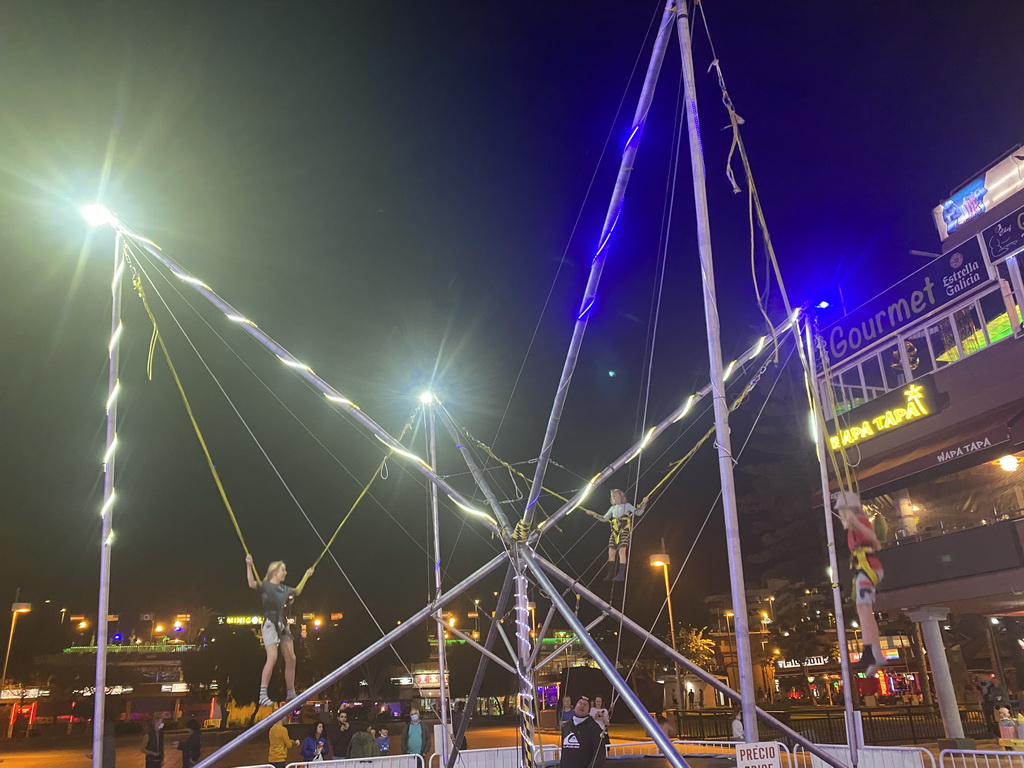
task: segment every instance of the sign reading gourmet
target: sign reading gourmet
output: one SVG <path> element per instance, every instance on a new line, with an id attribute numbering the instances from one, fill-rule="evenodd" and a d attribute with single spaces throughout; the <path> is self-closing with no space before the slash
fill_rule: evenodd
<path id="1" fill-rule="evenodd" d="M 826 425 L 831 449 L 835 450 L 862 442 L 873 437 L 886 433 L 941 410 L 943 406 L 931 376 L 926 376 L 849 411 L 841 416 L 841 423 L 837 425 L 835 421 L 831 421 Z"/>
<path id="2" fill-rule="evenodd" d="M 1024 248 L 1024 207 L 1020 207 L 1012 213 L 1002 218 L 999 222 L 983 231 L 983 238 L 988 250 L 989 258 L 993 263 L 1015 254 Z"/>
<path id="3" fill-rule="evenodd" d="M 894 286 L 859 307 L 823 331 L 832 364 L 839 362 L 870 346 L 879 340 L 962 296 L 965 292 L 989 280 L 988 268 L 984 261 L 978 239 L 972 238 L 950 254 L 943 255 Z"/>

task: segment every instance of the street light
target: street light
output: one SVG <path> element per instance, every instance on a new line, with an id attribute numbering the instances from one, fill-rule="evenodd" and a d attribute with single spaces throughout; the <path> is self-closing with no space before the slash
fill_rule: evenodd
<path id="1" fill-rule="evenodd" d="M 679 653 L 677 645 L 671 596 L 671 591 L 668 572 L 668 567 L 671 562 L 669 555 L 665 551 L 650 555 L 649 564 L 653 567 L 660 567 L 663 573 L 670 628 L 672 647 L 675 653 Z M 674 661 L 674 666 L 677 694 L 677 709 L 682 707 L 684 693 L 679 672 L 678 662 Z"/>
<path id="2" fill-rule="evenodd" d="M 10 653 L 17 619 L 19 614 L 30 613 L 32 604 L 23 602 L 16 602 L 11 605 L 12 617 L 9 638 L 6 651 L 2 674 L 0 674 L 0 697 L 6 686 L 6 678 Z M 7 732 L 8 739 L 10 739 L 13 731 L 16 709 L 16 704 L 12 700 Z"/>

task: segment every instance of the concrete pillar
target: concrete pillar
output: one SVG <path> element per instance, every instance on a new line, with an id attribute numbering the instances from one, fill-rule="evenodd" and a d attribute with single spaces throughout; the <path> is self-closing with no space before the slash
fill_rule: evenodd
<path id="1" fill-rule="evenodd" d="M 916 535 L 918 531 L 918 523 L 917 514 L 914 508 L 908 491 L 904 489 L 892 494 L 893 498 L 896 503 L 899 513 L 901 522 L 905 535 L 909 536 Z"/>
<path id="2" fill-rule="evenodd" d="M 909 618 L 920 625 L 927 653 L 927 658 L 935 688 L 946 738 L 953 739 L 964 739 L 964 730 L 960 717 L 956 695 L 946 654 L 940 623 L 948 618 L 949 608 L 930 607 L 903 611 Z"/>

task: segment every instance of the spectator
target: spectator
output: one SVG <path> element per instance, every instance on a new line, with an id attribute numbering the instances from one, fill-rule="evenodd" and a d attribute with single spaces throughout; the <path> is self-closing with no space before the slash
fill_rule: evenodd
<path id="1" fill-rule="evenodd" d="M 731 726 L 732 736 L 735 741 L 739 742 L 743 742 L 745 738 L 745 734 L 742 719 L 742 712 L 740 709 L 736 709 L 733 714 Z"/>
<path id="2" fill-rule="evenodd" d="M 420 754 L 426 759 L 432 753 L 431 737 L 430 730 L 420 721 L 420 711 L 414 707 L 410 712 L 410 721 L 407 725 L 402 740 L 402 754 Z"/>
<path id="3" fill-rule="evenodd" d="M 291 746 L 300 746 L 300 741 L 292 740 L 283 722 L 283 714 L 276 719 L 268 732 L 269 742 L 268 758 L 267 762 L 276 768 L 285 768 L 288 761 L 288 752 Z"/>
<path id="4" fill-rule="evenodd" d="M 375 727 L 370 723 L 366 723 L 354 727 L 348 754 L 347 758 L 368 758 L 377 757 L 381 754 L 375 738 Z"/>
<path id="5" fill-rule="evenodd" d="M 339 710 L 336 717 L 336 720 L 328 731 L 328 736 L 334 756 L 339 759 L 343 759 L 347 756 L 349 747 L 353 734 L 348 719 L 348 713 L 343 710 Z"/>
<path id="6" fill-rule="evenodd" d="M 155 714 L 150 723 L 150 727 L 144 738 L 141 750 L 145 755 L 145 768 L 159 768 L 163 765 L 164 747 L 163 717 Z"/>
<path id="7" fill-rule="evenodd" d="M 590 715 L 598 724 L 603 731 L 607 732 L 610 718 L 608 709 L 604 708 L 602 696 L 595 696 L 593 704 L 590 710 Z"/>
<path id="8" fill-rule="evenodd" d="M 182 768 L 191 768 L 199 761 L 201 748 L 200 739 L 200 726 L 196 720 L 191 719 L 185 724 L 190 734 L 184 739 L 176 744 L 177 749 L 181 752 L 182 762 Z"/>
<path id="9" fill-rule="evenodd" d="M 562 724 L 562 736 L 560 768 L 601 768 L 604 761 L 606 734 L 590 715 L 590 703 L 588 697 L 580 697 L 573 710 L 571 717 Z"/>
<path id="10" fill-rule="evenodd" d="M 562 709 L 559 713 L 559 724 L 563 723 L 572 718 L 574 710 L 572 700 L 570 696 L 566 695 L 563 699 Z"/>
<path id="11" fill-rule="evenodd" d="M 330 753 L 329 744 L 327 739 L 324 734 L 325 728 L 323 723 L 318 722 L 313 727 L 309 735 L 304 739 L 300 750 L 303 758 L 307 761 L 312 762 L 326 760 Z"/>
<path id="12" fill-rule="evenodd" d="M 390 754 L 390 745 L 389 730 L 386 725 L 381 725 L 379 729 L 376 741 L 380 755 L 386 755 Z"/>

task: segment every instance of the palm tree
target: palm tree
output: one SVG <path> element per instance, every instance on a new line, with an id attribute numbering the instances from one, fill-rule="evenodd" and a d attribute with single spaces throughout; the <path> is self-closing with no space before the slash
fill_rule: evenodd
<path id="1" fill-rule="evenodd" d="M 806 660 L 814 656 L 831 656 L 834 652 L 829 638 L 819 630 L 815 623 L 803 616 L 798 604 L 785 610 L 777 613 L 769 637 L 769 644 L 772 649 L 778 649 L 781 656 L 788 660 L 798 662 L 800 667 L 802 684 L 810 703 L 816 704 L 810 685 L 809 676 Z"/>

